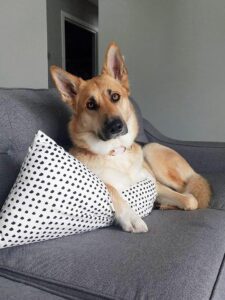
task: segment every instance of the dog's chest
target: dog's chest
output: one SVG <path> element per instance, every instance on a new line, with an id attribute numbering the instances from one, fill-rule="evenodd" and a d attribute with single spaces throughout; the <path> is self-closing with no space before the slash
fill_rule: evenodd
<path id="1" fill-rule="evenodd" d="M 115 156 L 108 156 L 102 161 L 97 165 L 95 165 L 95 169 L 93 170 L 104 182 L 113 186 L 118 190 L 121 191 L 142 180 L 149 176 L 148 172 L 143 168 L 143 155 L 142 150 L 143 149 L 139 148 L 134 151 L 125 151 L 123 154 L 119 154 Z"/>

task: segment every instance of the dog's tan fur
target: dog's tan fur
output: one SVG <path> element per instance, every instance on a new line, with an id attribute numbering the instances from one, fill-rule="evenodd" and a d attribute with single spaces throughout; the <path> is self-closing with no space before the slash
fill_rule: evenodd
<path id="1" fill-rule="evenodd" d="M 144 222 L 129 206 L 120 196 L 120 191 L 152 174 L 156 179 L 158 195 L 157 201 L 161 204 L 161 209 L 175 209 L 193 210 L 199 208 L 206 208 L 209 204 L 211 193 L 209 185 L 205 179 L 194 171 L 185 159 L 172 149 L 156 143 L 148 144 L 142 149 L 139 145 L 134 142 L 138 132 L 138 125 L 134 109 L 128 98 L 130 91 L 127 70 L 122 56 L 118 47 L 115 43 L 111 43 L 107 49 L 102 74 L 86 81 L 70 74 L 55 66 L 51 66 L 51 73 L 56 86 L 61 94 L 63 100 L 69 104 L 73 110 L 74 114 L 69 125 L 70 136 L 74 145 L 69 152 L 84 163 L 104 181 L 107 186 L 112 198 L 116 214 L 116 220 L 126 232 L 146 232 L 148 228 Z M 104 141 L 99 137 L 105 118 L 119 117 L 126 123 L 128 130 L 126 134 Z M 118 93 L 121 97 L 119 101 L 114 104 L 109 98 L 108 90 Z M 98 106 L 97 110 L 87 110 L 87 103 L 90 98 L 94 98 Z M 127 150 L 119 155 L 113 156 L 112 152 L 120 146 Z"/>

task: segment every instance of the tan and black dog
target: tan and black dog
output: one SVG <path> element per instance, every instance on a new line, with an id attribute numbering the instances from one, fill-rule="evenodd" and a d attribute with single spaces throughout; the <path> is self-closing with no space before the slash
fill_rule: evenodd
<path id="1" fill-rule="evenodd" d="M 70 149 L 71 154 L 81 161 L 100 177 L 106 185 L 112 197 L 116 219 L 124 231 L 132 232 L 144 232 L 148 231 L 147 225 L 130 207 L 120 196 L 120 192 L 135 183 L 146 178 L 151 174 L 156 178 L 158 195 L 157 201 L 162 209 L 173 209 L 194 210 L 198 208 L 206 208 L 209 204 L 211 193 L 209 185 L 203 177 L 195 172 L 185 159 L 172 149 L 156 143 L 148 144 L 142 149 L 135 141 L 138 131 L 138 125 L 134 109 L 128 97 L 130 92 L 127 69 L 119 48 L 115 43 L 111 43 L 107 50 L 101 75 L 85 81 L 55 66 L 51 66 L 51 74 L 63 100 L 70 105 L 74 113 L 69 125 L 69 131 L 74 147 Z"/>

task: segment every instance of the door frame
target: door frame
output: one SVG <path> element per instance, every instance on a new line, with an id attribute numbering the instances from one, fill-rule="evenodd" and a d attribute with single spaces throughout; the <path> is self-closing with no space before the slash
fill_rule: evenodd
<path id="1" fill-rule="evenodd" d="M 67 21 L 77 26 L 89 31 L 94 34 L 94 55 L 92 59 L 93 63 L 92 68 L 93 68 L 94 76 L 98 74 L 98 28 L 93 25 L 82 20 L 62 10 L 61 11 L 61 40 L 62 60 L 62 66 L 65 70 L 66 64 L 65 44 L 65 21 Z"/>

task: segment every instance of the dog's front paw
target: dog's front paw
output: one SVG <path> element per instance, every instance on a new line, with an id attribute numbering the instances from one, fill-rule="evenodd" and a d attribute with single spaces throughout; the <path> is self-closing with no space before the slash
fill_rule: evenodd
<path id="1" fill-rule="evenodd" d="M 117 221 L 120 225 L 124 231 L 128 232 L 137 233 L 143 233 L 148 231 L 148 228 L 145 222 L 134 212 L 133 212 L 131 208 L 130 209 L 121 215 L 119 216 L 117 216 Z"/>

